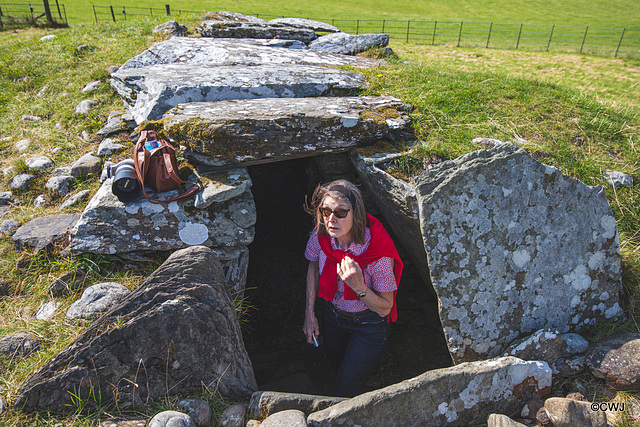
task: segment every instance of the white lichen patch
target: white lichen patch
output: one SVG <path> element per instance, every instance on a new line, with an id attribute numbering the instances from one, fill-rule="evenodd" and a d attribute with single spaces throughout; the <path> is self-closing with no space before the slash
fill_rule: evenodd
<path id="1" fill-rule="evenodd" d="M 185 224 L 180 224 L 181 228 L 179 232 L 179 236 L 181 241 L 186 244 L 191 246 L 194 245 L 199 245 L 203 243 L 209 238 L 208 229 L 204 224 L 196 223 L 183 223 Z"/>

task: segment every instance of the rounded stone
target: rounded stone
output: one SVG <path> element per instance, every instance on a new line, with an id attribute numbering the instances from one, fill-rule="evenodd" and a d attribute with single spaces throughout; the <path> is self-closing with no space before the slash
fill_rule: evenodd
<path id="1" fill-rule="evenodd" d="M 19 223 L 17 221 L 13 220 L 4 220 L 0 225 L 0 235 L 4 238 L 11 236 L 15 231 L 17 228 Z"/>
<path id="2" fill-rule="evenodd" d="M 12 357 L 25 357 L 40 349 L 40 342 L 32 335 L 28 333 L 16 333 L 3 337 L 5 338 L 0 339 L 0 353 Z"/>
<path id="3" fill-rule="evenodd" d="M 212 414 L 210 405 L 205 400 L 194 398 L 187 398 L 189 399 L 184 399 L 178 402 L 178 408 L 182 411 L 190 416 L 196 426 L 201 427 L 210 425 Z"/>
<path id="4" fill-rule="evenodd" d="M 39 195 L 34 199 L 33 203 L 34 207 L 38 208 L 42 207 L 46 205 L 47 201 L 44 195 Z"/>
<path id="5" fill-rule="evenodd" d="M 45 185 L 45 187 L 51 191 L 56 192 L 61 196 L 67 195 L 70 191 L 72 185 L 75 180 L 74 176 L 68 175 L 58 175 L 60 176 L 55 176 L 49 179 Z"/>
<path id="6" fill-rule="evenodd" d="M 293 410 L 286 410 L 275 413 L 267 417 L 260 425 L 262 427 L 278 427 L 282 426 L 299 427 L 307 426 L 305 414 L 301 411 L 291 409 Z"/>
<path id="7" fill-rule="evenodd" d="M 82 100 L 76 107 L 75 112 L 80 114 L 84 114 L 88 113 L 91 109 L 98 105 L 98 102 L 93 100 Z"/>
<path id="8" fill-rule="evenodd" d="M 45 156 L 37 156 L 26 159 L 25 164 L 32 170 L 41 171 L 45 169 L 50 168 L 54 166 L 54 164 L 52 160 Z"/>
<path id="9" fill-rule="evenodd" d="M 101 314 L 106 311 L 122 297 L 130 293 L 127 288 L 117 283 L 111 282 L 107 282 L 94 285 L 87 288 L 83 293 L 80 299 L 73 303 L 65 315 L 69 319 L 91 319 L 97 317 Z"/>
<path id="10" fill-rule="evenodd" d="M 236 404 L 227 408 L 223 413 L 218 420 L 219 424 L 223 427 L 245 427 L 246 410 L 245 406 L 241 404 Z"/>
<path id="11" fill-rule="evenodd" d="M 10 182 L 8 186 L 12 189 L 19 190 L 25 190 L 28 186 L 29 183 L 35 179 L 35 175 L 25 174 L 16 175 Z"/>
<path id="12" fill-rule="evenodd" d="M 591 403 L 587 402 L 583 402 L 565 398 L 559 398 L 553 397 L 546 400 L 544 408 L 550 420 L 555 427 L 569 427 L 580 426 L 603 427 L 607 427 L 607 421 L 605 413 L 600 411 L 596 412 L 591 410 Z"/>
<path id="13" fill-rule="evenodd" d="M 154 416 L 149 422 L 148 427 L 196 427 L 196 426 L 192 419 L 186 414 L 175 411 L 164 411 Z"/>
<path id="14" fill-rule="evenodd" d="M 640 388 L 640 348 L 640 333 L 624 333 L 610 336 L 603 339 L 593 344 L 588 350 L 586 356 L 587 363 L 593 375 L 598 378 L 606 380 L 608 385 L 618 390 L 635 390 Z"/>
<path id="15" fill-rule="evenodd" d="M 29 147 L 31 140 L 27 138 L 19 140 L 15 143 L 15 147 L 17 151 L 21 152 L 27 150 Z"/>

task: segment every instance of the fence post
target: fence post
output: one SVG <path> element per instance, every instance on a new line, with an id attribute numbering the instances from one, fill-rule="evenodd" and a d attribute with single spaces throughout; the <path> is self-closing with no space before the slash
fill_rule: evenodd
<path id="1" fill-rule="evenodd" d="M 356 35 L 360 34 L 359 33 L 359 20 L 360 22 L 359 18 L 356 23 Z"/>
<path id="2" fill-rule="evenodd" d="M 486 48 L 489 48 L 489 44 L 492 28 L 492 24 L 493 24 L 491 21 L 489 31 L 487 39 Z"/>
<path id="3" fill-rule="evenodd" d="M 550 46 L 555 27 L 555 23 L 552 27 L 549 39 L 547 49 L 547 53 L 549 50 Z"/>
<path id="4" fill-rule="evenodd" d="M 56 5 L 58 13 L 60 19 L 62 20 L 62 16 L 58 0 L 56 0 Z"/>
<path id="5" fill-rule="evenodd" d="M 166 16 L 171 16 L 170 4 L 166 4 L 165 7 L 166 12 Z"/>
<path id="6" fill-rule="evenodd" d="M 617 57 L 617 55 L 623 39 L 626 29 L 627 28 L 624 28 L 621 35 L 616 51 L 614 57 L 618 58 Z"/>
<path id="7" fill-rule="evenodd" d="M 587 31 L 588 33 L 589 26 L 586 26 L 585 32 L 583 38 L 580 50 L 579 54 L 580 53 L 582 53 L 585 42 L 587 35 Z"/>
<path id="8" fill-rule="evenodd" d="M 127 20 L 127 18 L 125 6 L 123 6 L 122 10 L 123 16 L 124 14 L 124 19 Z"/>
<path id="9" fill-rule="evenodd" d="M 522 23 L 521 23 L 518 37 L 516 47 L 515 49 L 517 50 L 518 49 L 521 36 L 523 25 Z"/>
<path id="10" fill-rule="evenodd" d="M 31 19 L 34 25 L 35 25 L 35 20 L 33 14 L 33 7 L 30 3 L 29 5 L 31 17 Z"/>
<path id="11" fill-rule="evenodd" d="M 458 41 L 457 43 L 457 47 L 461 46 L 460 45 L 462 31 L 463 25 L 463 21 L 461 21 L 460 25 Z"/>
<path id="12" fill-rule="evenodd" d="M 410 20 L 408 20 L 407 24 L 406 41 L 408 44 L 409 40 L 410 24 Z"/>
<path id="13" fill-rule="evenodd" d="M 381 33 L 384 33 L 385 28 L 385 24 L 386 20 L 384 18 L 383 21 Z"/>
<path id="14" fill-rule="evenodd" d="M 434 28 L 432 41 L 432 45 L 435 45 L 435 41 L 436 33 L 437 24 L 438 20 L 434 21 Z"/>
<path id="15" fill-rule="evenodd" d="M 95 6 L 95 5 L 91 6 L 93 7 L 94 17 L 97 25 L 98 22 L 97 17 Z"/>
<path id="16" fill-rule="evenodd" d="M 116 22 L 116 20 L 113 8 L 112 6 L 109 6 L 110 8 L 113 21 L 114 22 Z"/>

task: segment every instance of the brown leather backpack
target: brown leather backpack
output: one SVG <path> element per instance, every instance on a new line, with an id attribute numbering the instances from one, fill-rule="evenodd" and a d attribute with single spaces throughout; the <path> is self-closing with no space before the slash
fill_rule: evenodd
<path id="1" fill-rule="evenodd" d="M 182 180 L 177 173 L 177 162 L 174 147 L 161 137 L 156 131 L 150 130 L 141 131 L 140 137 L 136 144 L 134 151 L 134 161 L 136 173 L 142 188 L 142 192 L 145 198 L 150 202 L 156 204 L 186 199 L 194 196 L 201 189 L 197 183 Z M 164 200 L 153 199 L 148 196 L 144 187 L 148 186 L 157 192 L 161 192 L 178 189 L 182 183 L 194 185 L 184 193 L 174 197 Z M 151 149 L 145 148 L 145 142 L 149 144 Z"/>

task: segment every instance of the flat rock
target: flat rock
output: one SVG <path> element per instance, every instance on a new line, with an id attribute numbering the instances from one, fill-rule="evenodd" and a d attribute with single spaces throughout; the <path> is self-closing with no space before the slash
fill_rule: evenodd
<path id="1" fill-rule="evenodd" d="M 243 343 L 232 297 L 219 260 L 210 249 L 200 246 L 174 252 L 147 280 L 110 310 L 95 321 L 74 341 L 25 382 L 19 391 L 15 407 L 27 413 L 35 410 L 68 412 L 76 409 L 71 405 L 71 393 L 75 394 L 91 405 L 90 394 L 92 388 L 101 390 L 102 404 L 110 402 L 117 394 L 119 403 L 133 402 L 137 405 L 149 400 L 198 392 L 204 388 L 215 389 L 224 397 L 235 399 L 247 397 L 256 390 L 254 374 Z"/>
<path id="2" fill-rule="evenodd" d="M 0 339 L 0 354 L 13 358 L 20 358 L 29 356 L 32 353 L 40 350 L 41 345 L 38 339 L 29 333 L 15 333 L 6 336 Z"/>
<path id="3" fill-rule="evenodd" d="M 454 425 L 466 426 L 484 424 L 490 414 L 498 412 L 510 415 L 518 414 L 524 403 L 533 397 L 550 391 L 552 376 L 551 371 L 545 362 L 527 362 L 511 357 L 491 360 L 463 363 L 453 367 L 429 371 L 414 378 L 374 391 L 357 396 L 310 415 L 307 419 L 309 426 L 334 426 L 379 425 L 392 426 L 425 425 L 433 426 Z"/>
<path id="4" fill-rule="evenodd" d="M 38 122 L 42 120 L 43 119 L 39 116 L 28 114 L 26 114 L 21 116 L 21 120 L 23 121 Z"/>
<path id="5" fill-rule="evenodd" d="M 515 421 L 505 415 L 501 414 L 491 414 L 487 421 L 487 427 L 527 427 L 523 424 Z"/>
<path id="6" fill-rule="evenodd" d="M 308 29 L 312 30 L 316 32 L 322 32 L 335 33 L 340 32 L 339 28 L 329 24 L 323 22 L 312 20 L 300 18 L 278 18 L 267 21 L 267 24 L 272 25 L 283 25 L 295 28 L 301 28 Z"/>
<path id="7" fill-rule="evenodd" d="M 41 171 L 48 168 L 51 168 L 54 164 L 52 160 L 45 156 L 37 156 L 31 157 L 26 159 L 25 162 L 28 168 L 31 170 Z"/>
<path id="8" fill-rule="evenodd" d="M 142 198 L 124 205 L 111 191 L 112 179 L 107 179 L 90 201 L 73 231 L 70 249 L 72 253 L 122 254 L 127 252 L 154 251 L 172 251 L 190 246 L 203 244 L 209 247 L 231 247 L 248 244 L 254 239 L 255 207 L 250 191 L 245 191 L 240 197 L 221 203 L 212 205 L 211 209 L 193 209 L 193 200 L 186 200 L 161 204 L 153 204 Z M 167 198 L 177 195 L 177 191 L 160 193 Z M 250 225 L 243 227 L 237 224 Z"/>
<path id="9" fill-rule="evenodd" d="M 28 248 L 38 252 L 42 250 L 51 250 L 55 244 L 62 247 L 67 246 L 70 231 L 79 219 L 81 214 L 76 213 L 72 214 L 59 214 L 40 217 L 31 220 L 19 228 L 12 237 L 17 251 Z"/>
<path id="10" fill-rule="evenodd" d="M 106 136 L 114 134 L 132 129 L 136 127 L 135 121 L 131 115 L 127 113 L 115 112 L 110 114 L 107 122 L 104 127 L 97 131 L 97 135 L 102 136 Z"/>
<path id="11" fill-rule="evenodd" d="M 48 320 L 53 316 L 62 303 L 54 301 L 49 301 L 41 306 L 37 312 L 35 316 L 37 320 L 43 321 Z"/>
<path id="12" fill-rule="evenodd" d="M 617 171 L 613 171 L 607 170 L 604 175 L 605 179 L 612 185 L 616 187 L 621 186 L 625 186 L 629 188 L 633 188 L 633 177 L 627 174 Z"/>
<path id="13" fill-rule="evenodd" d="M 248 409 L 250 418 L 261 418 L 284 410 L 295 409 L 301 411 L 307 415 L 327 408 L 348 399 L 347 398 L 323 396 L 294 393 L 288 393 L 265 391 L 256 391 L 251 397 Z"/>
<path id="14" fill-rule="evenodd" d="M 296 410 L 286 410 L 284 411 L 278 412 L 267 417 L 260 425 L 262 427 L 279 427 L 283 426 L 292 427 L 307 427 L 306 417 L 304 413 L 300 411 Z"/>
<path id="15" fill-rule="evenodd" d="M 75 177 L 68 175 L 61 175 L 57 176 L 54 176 L 49 179 L 45 185 L 46 188 L 51 191 L 57 193 L 61 196 L 66 196 L 70 191 L 73 184 L 75 180 Z"/>
<path id="16" fill-rule="evenodd" d="M 97 156 L 107 156 L 112 154 L 124 148 L 124 145 L 114 142 L 115 140 L 108 138 L 99 144 L 97 151 Z"/>
<path id="17" fill-rule="evenodd" d="M 214 166 L 262 160 L 272 160 L 300 157 L 323 153 L 345 151 L 356 146 L 373 142 L 382 139 L 395 139 L 411 126 L 409 116 L 403 111 L 406 106 L 394 97 L 365 96 L 361 97 L 299 99 L 263 99 L 183 104 L 169 111 L 163 118 L 165 130 L 171 138 L 187 146 L 184 157 L 192 158 L 198 162 Z"/>
<path id="18" fill-rule="evenodd" d="M 252 186 L 252 182 L 247 169 L 243 168 L 234 169 L 204 174 L 198 177 L 193 174 L 188 180 L 194 182 L 197 178 L 204 188 L 201 192 L 198 192 L 194 200 L 194 205 L 196 208 L 203 209 L 208 207 L 215 203 L 222 203 L 239 196 Z"/>
<path id="19" fill-rule="evenodd" d="M 309 49 L 347 55 L 354 55 L 368 50 L 374 47 L 384 47 L 388 45 L 389 39 L 389 34 L 368 34 L 354 35 L 343 33 L 334 33 L 318 38 L 309 44 Z"/>
<path id="20" fill-rule="evenodd" d="M 415 179 L 418 191 L 422 234 L 429 261 L 432 283 L 439 297 L 441 321 L 454 363 L 497 356 L 516 338 L 542 328 L 555 327 L 561 332 L 578 332 L 593 325 L 599 320 L 611 319 L 623 315 L 618 301 L 621 290 L 621 261 L 616 223 L 602 186 L 589 187 L 577 180 L 563 175 L 560 171 L 536 161 L 523 150 L 512 144 L 502 144 L 492 149 L 473 152 L 424 172 Z"/>
<path id="21" fill-rule="evenodd" d="M 28 187 L 29 183 L 35 179 L 35 176 L 30 174 L 19 174 L 14 176 L 9 183 L 9 188 L 16 190 L 24 190 Z"/>
<path id="22" fill-rule="evenodd" d="M 237 22 L 260 23 L 266 23 L 266 21 L 262 19 L 257 17 L 236 12 L 224 11 L 219 11 L 217 12 L 208 12 L 203 16 L 199 18 L 202 20 L 208 20 L 231 21 Z"/>
<path id="23" fill-rule="evenodd" d="M 577 426 L 592 427 L 607 427 L 607 422 L 606 414 L 602 411 L 592 411 L 590 402 L 583 402 L 565 398 L 552 397 L 546 400 L 544 408 L 548 416 L 554 427 L 573 427 Z"/>
<path id="24" fill-rule="evenodd" d="M 173 38 L 168 40 L 158 43 L 125 62 L 119 70 L 174 63 L 201 65 L 250 66 L 271 64 L 276 65 L 289 64 L 310 65 L 331 67 L 348 66 L 367 68 L 385 64 L 382 61 L 318 51 L 293 49 L 274 49 L 268 45 L 277 41 L 238 39 L 186 38 Z"/>
<path id="25" fill-rule="evenodd" d="M 171 20 L 157 26 L 153 28 L 152 33 L 157 33 L 166 34 L 172 36 L 185 36 L 188 31 L 186 26 L 179 24 L 176 20 Z"/>
<path id="26" fill-rule="evenodd" d="M 114 282 L 97 283 L 89 287 L 84 291 L 80 299 L 76 301 L 71 305 L 66 314 L 66 318 L 72 320 L 80 319 L 81 320 L 90 320 L 97 317 L 112 307 L 119 300 L 131 292 L 124 286 Z"/>
<path id="27" fill-rule="evenodd" d="M 97 103 L 99 102 L 92 100 L 83 100 L 76 106 L 75 111 L 75 112 L 81 114 L 86 114 L 92 109 L 99 104 Z"/>
<path id="28" fill-rule="evenodd" d="M 591 370 L 592 374 L 598 378 L 606 380 L 608 385 L 618 390 L 635 390 L 640 389 L 640 334 L 636 333 L 626 333 L 622 334 L 618 334 L 607 337 L 591 345 L 587 352 L 587 363 Z"/>
<path id="29" fill-rule="evenodd" d="M 196 425 L 189 415 L 180 412 L 174 411 L 164 411 L 155 415 L 149 422 L 148 427 L 196 427 Z"/>
<path id="30" fill-rule="evenodd" d="M 59 208 L 61 210 L 71 207 L 88 199 L 90 195 L 90 190 L 82 190 L 71 196 L 62 203 Z"/>
<path id="31" fill-rule="evenodd" d="M 137 123 L 147 120 L 158 120 L 170 109 L 180 104 L 188 103 L 237 99 L 274 98 L 293 98 L 349 95 L 364 88 L 366 80 L 360 75 L 348 71 L 311 66 L 285 64 L 275 65 L 267 64 L 259 66 L 229 66 L 178 64 L 165 65 L 121 70 L 112 75 L 111 84 L 118 93 L 129 106 L 130 111 Z"/>
<path id="32" fill-rule="evenodd" d="M 313 30 L 302 28 L 297 28 L 280 25 L 271 25 L 264 23 L 249 23 L 229 21 L 206 20 L 199 24 L 194 30 L 203 37 L 222 38 L 246 38 L 269 39 L 278 39 L 297 40 L 307 44 L 318 37 Z"/>
<path id="33" fill-rule="evenodd" d="M 87 176 L 91 174 L 95 174 L 101 172 L 101 159 L 95 156 L 91 153 L 87 153 L 74 162 L 70 170 L 69 174 L 77 178 L 80 177 Z"/>

